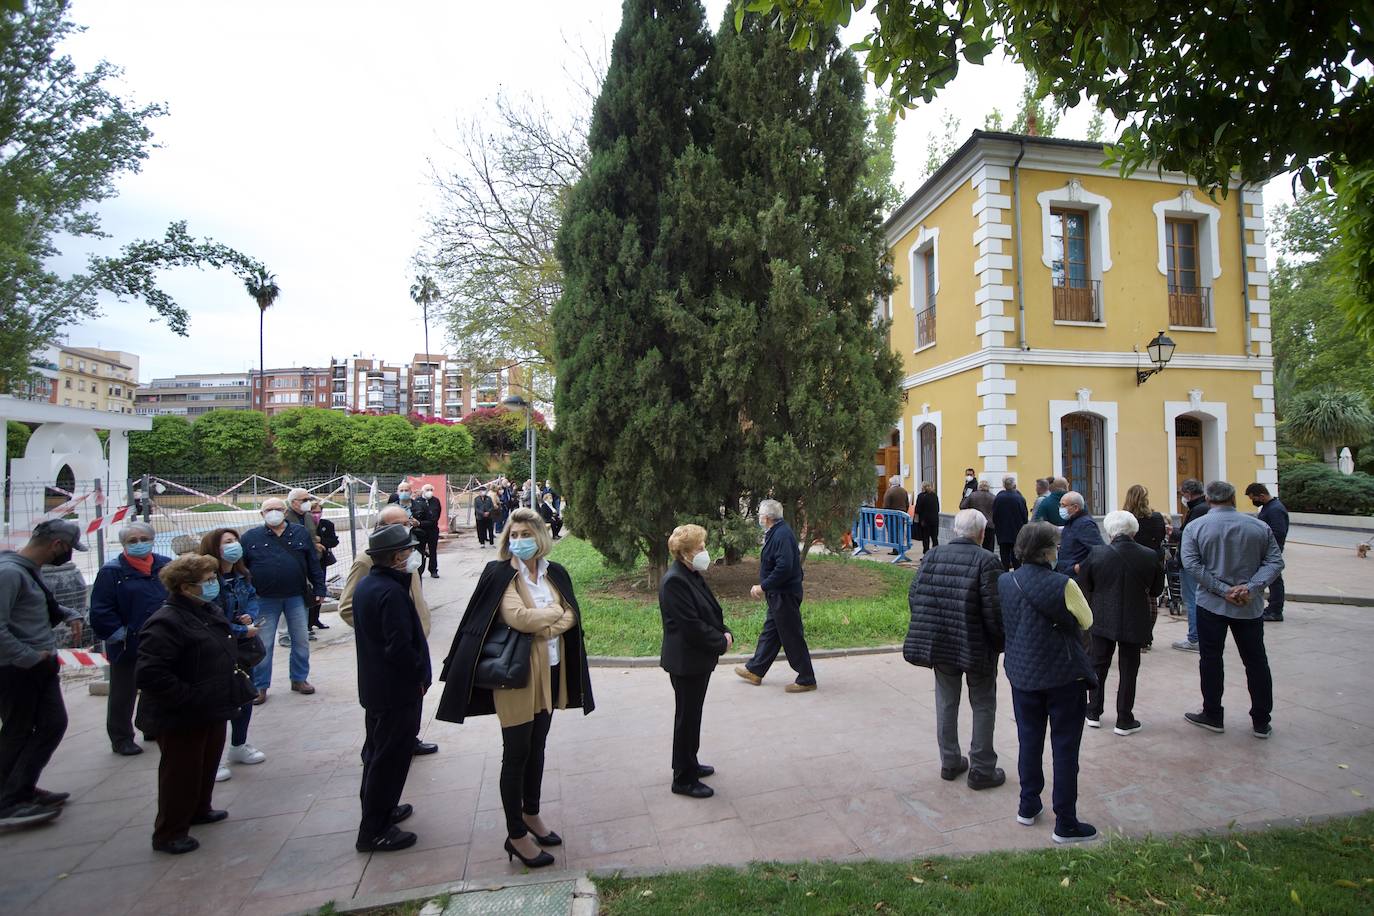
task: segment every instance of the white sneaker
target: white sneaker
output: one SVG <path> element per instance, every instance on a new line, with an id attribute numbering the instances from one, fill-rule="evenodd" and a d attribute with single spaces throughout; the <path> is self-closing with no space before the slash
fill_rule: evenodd
<path id="1" fill-rule="evenodd" d="M 228 760 L 233 763 L 252 765 L 263 763 L 266 759 L 266 754 L 250 744 L 246 743 L 238 746 L 231 746 L 228 751 Z"/>
<path id="2" fill-rule="evenodd" d="M 217 768 L 215 779 L 215 783 L 227 781 L 232 777 L 232 771 L 226 766 L 222 765 Z"/>

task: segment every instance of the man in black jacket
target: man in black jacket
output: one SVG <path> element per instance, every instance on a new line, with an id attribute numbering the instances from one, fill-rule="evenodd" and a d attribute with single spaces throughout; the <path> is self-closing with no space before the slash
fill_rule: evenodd
<path id="1" fill-rule="evenodd" d="M 1015 478 L 1011 476 L 1003 477 L 1004 489 L 997 494 L 993 501 L 992 514 L 992 522 L 1003 568 L 1008 571 L 1014 570 L 1019 565 L 1014 557 L 1013 549 L 1017 536 L 1028 520 L 1028 507 L 1024 497 L 1017 488 Z"/>
<path id="2" fill-rule="evenodd" d="M 937 740 L 941 751 L 941 778 L 951 782 L 967 770 L 967 785 L 977 791 L 1002 785 L 1006 779 L 1004 770 L 996 766 L 997 755 L 993 747 L 997 693 L 997 658 L 1003 648 L 1004 635 L 997 581 L 1003 570 L 995 556 L 980 546 L 987 519 L 976 509 L 959 510 L 953 521 L 954 540 L 935 548 L 924 558 L 909 591 L 911 619 L 903 650 L 905 660 L 935 670 Z M 958 732 L 959 707 L 964 678 L 968 681 L 973 731 L 968 757 L 962 755 Z"/>
<path id="3" fill-rule="evenodd" d="M 1180 572 L 1180 586 L 1182 600 L 1187 612 L 1188 629 L 1185 639 L 1173 643 L 1171 647 L 1184 651 L 1199 652 L 1199 640 L 1197 626 L 1197 581 L 1184 567 Z M 1209 508 L 1203 492 L 1203 484 L 1198 480 L 1190 478 L 1183 481 L 1179 488 L 1179 495 L 1185 505 L 1185 513 L 1177 533 L 1181 543 L 1182 533 L 1190 523 L 1206 514 Z"/>
<path id="4" fill-rule="evenodd" d="M 1281 553 L 1284 548 L 1290 525 L 1288 510 L 1278 498 L 1272 496 L 1264 484 L 1256 482 L 1246 487 L 1245 494 L 1259 510 L 1258 517 L 1271 528 Z M 1268 587 L 1268 603 L 1262 616 L 1265 622 L 1282 622 L 1285 592 L 1281 573 Z"/>
<path id="5" fill-rule="evenodd" d="M 800 611 L 803 594 L 803 576 L 797 539 L 783 518 L 783 508 L 777 500 L 765 499 L 759 505 L 759 523 L 767 531 L 760 555 L 760 584 L 752 587 L 751 594 L 755 599 L 766 599 L 768 607 L 766 619 L 753 656 L 747 664 L 734 669 L 737 675 L 755 685 L 760 685 L 781 648 L 786 650 L 788 662 L 797 674 L 796 681 L 785 688 L 787 693 L 813 692 L 817 687 Z"/>
<path id="6" fill-rule="evenodd" d="M 353 605 L 360 705 L 365 709 L 365 737 L 361 788 L 362 816 L 355 848 L 362 852 L 391 851 L 412 847 L 418 837 L 395 826 L 413 812 L 412 806 L 398 804 L 408 773 L 420 727 L 422 700 L 432 681 L 428 647 L 415 606 L 409 594 L 417 543 L 406 526 L 398 524 L 383 527 L 369 535 L 368 555 L 374 559 L 373 569 L 356 587 Z"/>
<path id="7" fill-rule="evenodd" d="M 420 496 L 411 503 L 411 517 L 415 521 L 414 532 L 419 544 L 422 557 L 427 559 L 428 566 L 431 577 L 438 578 L 437 549 L 443 510 L 440 500 L 436 497 L 433 486 L 427 483 L 422 486 Z"/>

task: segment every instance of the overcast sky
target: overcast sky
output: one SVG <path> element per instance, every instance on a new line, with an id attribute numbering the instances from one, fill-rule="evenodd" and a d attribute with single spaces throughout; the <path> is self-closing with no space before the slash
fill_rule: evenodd
<path id="1" fill-rule="evenodd" d="M 603 56 L 620 22 L 619 0 L 528 0 L 520 4 L 411 0 L 239 0 L 233 4 L 159 0 L 73 0 L 72 16 L 88 29 L 66 48 L 83 67 L 102 57 L 125 69 L 119 93 L 139 103 L 165 102 L 170 113 L 153 124 L 157 143 L 141 173 L 121 179 L 119 196 L 99 208 L 110 244 L 73 243 L 64 261 L 80 266 L 86 251 L 111 251 L 130 239 L 160 236 L 169 222 L 183 218 L 196 236 L 210 236 L 264 261 L 277 275 L 283 293 L 266 317 L 267 366 L 327 365 L 330 357 L 358 354 L 400 362 L 423 350 L 422 324 L 408 291 L 430 201 L 429 161 L 444 164 L 455 123 L 479 114 L 501 88 L 564 101 L 571 45 Z M 165 273 L 164 286 L 192 315 L 189 339 L 171 334 L 144 304 L 105 302 L 103 318 L 69 330 L 71 344 L 125 350 L 141 355 L 141 379 L 191 372 L 241 371 L 257 363 L 257 308 L 231 273 L 181 271 Z M 911 112 L 898 126 L 897 177 L 908 194 L 919 185 L 927 144 L 947 110 L 959 112 L 965 137 L 994 106 L 1013 115 L 1024 76 L 1016 65 L 1001 62 L 983 68 L 964 66 L 934 105 Z M 1091 113 L 1082 105 L 1062 120 L 1059 135 L 1083 137 Z M 706 0 L 708 19 L 714 31 L 728 0 Z M 443 335 L 431 324 L 431 348 L 438 350 Z"/>

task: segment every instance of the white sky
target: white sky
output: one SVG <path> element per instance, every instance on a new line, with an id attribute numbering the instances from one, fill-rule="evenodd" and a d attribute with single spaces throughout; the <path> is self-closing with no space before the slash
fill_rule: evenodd
<path id="1" fill-rule="evenodd" d="M 100 208 L 109 243 L 72 242 L 63 263 L 79 267 L 88 251 L 112 252 L 125 241 L 160 236 L 169 222 L 183 218 L 194 235 L 213 237 L 265 262 L 277 275 L 283 294 L 266 316 L 266 365 L 327 365 L 330 356 L 375 355 L 396 362 L 423 350 L 422 323 L 407 293 L 431 195 L 428 161 L 444 164 L 455 123 L 480 112 L 499 89 L 531 93 L 557 103 L 565 99 L 569 47 L 584 45 L 603 56 L 621 20 L 619 0 L 530 0 L 517 4 L 414 0 L 238 0 L 234 4 L 170 0 L 73 0 L 72 16 L 88 29 L 66 47 L 83 68 L 102 57 L 125 69 L 119 93 L 138 103 L 164 102 L 170 113 L 153 124 L 157 143 L 141 173 L 120 180 L 120 195 Z M 174 271 L 164 274 L 164 286 L 192 315 L 189 339 L 172 335 L 144 304 L 104 302 L 104 317 L 69 330 L 70 343 L 139 353 L 142 379 L 191 372 L 241 371 L 257 363 L 257 309 L 231 272 Z M 919 185 L 926 144 L 946 110 L 960 112 L 964 137 L 996 106 L 1012 118 L 1024 79 L 1018 66 L 1001 62 L 978 68 L 962 65 L 959 78 L 931 106 L 908 113 L 897 129 L 897 178 L 908 194 Z M 1084 104 L 1061 121 L 1061 136 L 1083 137 L 1091 112 Z M 714 32 L 728 0 L 706 0 L 708 22 Z M 432 322 L 431 347 L 437 351 L 444 341 Z M 1271 184 L 1270 195 L 1288 193 L 1281 179 Z M 850 33 L 857 37 L 865 22 L 857 17 Z"/>

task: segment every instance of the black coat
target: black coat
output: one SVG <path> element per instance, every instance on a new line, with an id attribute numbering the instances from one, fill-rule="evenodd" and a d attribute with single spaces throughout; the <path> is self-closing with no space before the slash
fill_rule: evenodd
<path id="1" fill-rule="evenodd" d="M 495 714 L 492 690 L 476 687 L 473 683 L 481 646 L 498 615 L 502 597 L 517 572 L 508 561 L 494 560 L 486 565 L 479 579 L 454 639 L 450 652 L 442 664 L 440 679 L 446 683 L 435 715 L 439 720 L 460 723 L 468 716 Z M 559 564 L 549 561 L 547 575 L 565 603 L 574 611 L 578 622 L 562 636 L 560 663 L 567 671 L 566 708 L 582 708 L 584 715 L 593 711 L 594 706 L 580 613 L 568 571 Z"/>
<path id="2" fill-rule="evenodd" d="M 915 505 L 915 513 L 917 522 L 928 532 L 938 533 L 940 508 L 938 496 L 933 492 L 923 491 L 916 496 Z"/>
<path id="3" fill-rule="evenodd" d="M 1014 544 L 1016 537 L 1028 521 L 1028 508 L 1024 497 L 1018 490 L 1003 490 L 997 493 L 993 501 L 992 518 L 996 539 L 1001 544 Z"/>
<path id="4" fill-rule="evenodd" d="M 660 581 L 659 604 L 664 631 L 660 662 L 662 668 L 670 674 L 684 676 L 706 674 L 714 669 L 719 658 L 728 649 L 722 608 L 701 575 L 675 560 Z"/>
<path id="5" fill-rule="evenodd" d="M 239 707 L 233 702 L 232 679 L 239 664 L 238 641 L 219 606 L 176 594 L 150 617 L 140 632 L 135 679 L 140 693 L 135 721 L 141 732 L 156 735 L 172 730 L 198 727 L 227 721 L 237 715 Z"/>
<path id="6" fill-rule="evenodd" d="M 416 528 L 424 531 L 433 532 L 439 531 L 442 512 L 442 507 L 438 498 L 434 497 L 427 498 L 420 496 L 412 499 L 410 507 L 411 516 L 417 523 Z"/>
<path id="7" fill-rule="evenodd" d="M 411 574 L 374 566 L 356 587 L 352 604 L 360 706 L 369 710 L 401 707 L 418 703 L 432 680 L 429 649 L 410 590 Z"/>
<path id="8" fill-rule="evenodd" d="M 1154 618 L 1152 599 L 1158 597 L 1165 587 L 1164 567 L 1157 552 L 1135 542 L 1130 536 L 1120 535 L 1110 544 L 1093 548 L 1081 566 L 1077 580 L 1092 608 L 1094 621 L 1090 632 L 1105 639 L 1133 645 L 1143 645 L 1151 641 Z"/>
<path id="9" fill-rule="evenodd" d="M 1161 547 L 1166 536 L 1166 523 L 1162 514 L 1153 510 L 1149 516 L 1142 518 L 1138 518 L 1139 529 L 1133 540 L 1162 556 Z"/>
<path id="10" fill-rule="evenodd" d="M 925 556 L 909 590 L 910 622 L 903 648 L 903 656 L 911 664 L 929 667 L 945 665 L 973 674 L 995 674 L 997 658 L 1004 645 L 1003 624 L 997 582 L 1004 569 L 994 555 L 969 539 L 960 537 L 933 549 Z"/>

